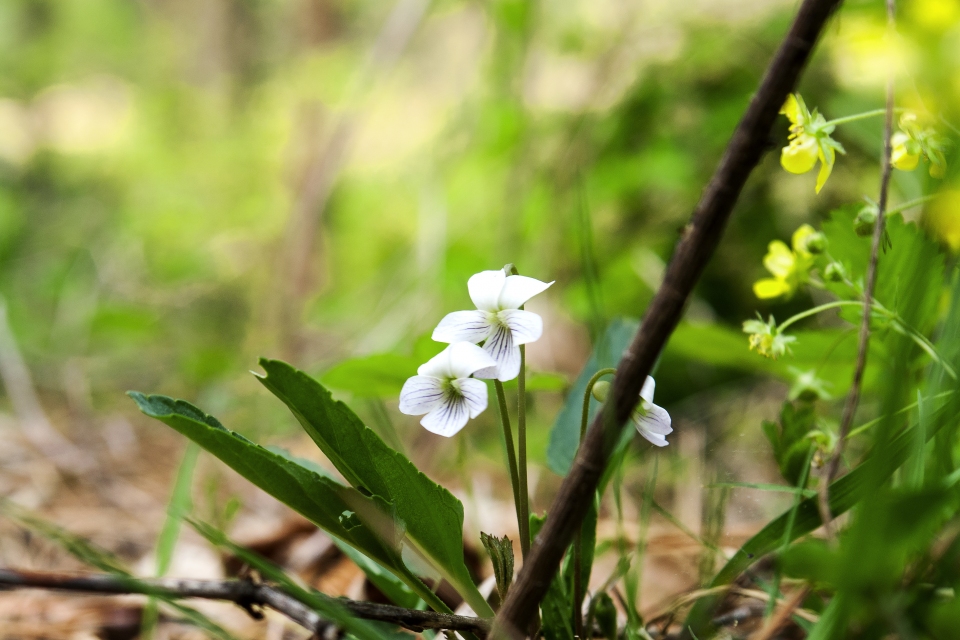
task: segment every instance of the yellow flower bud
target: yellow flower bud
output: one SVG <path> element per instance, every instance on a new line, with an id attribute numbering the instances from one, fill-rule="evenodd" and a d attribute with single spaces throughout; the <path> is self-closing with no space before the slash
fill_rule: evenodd
<path id="1" fill-rule="evenodd" d="M 894 168 L 904 171 L 912 171 L 917 167 L 920 157 L 919 150 L 911 154 L 912 141 L 906 133 L 898 132 L 892 136 L 891 142 L 893 146 L 892 150 L 891 163 Z"/>
<path id="2" fill-rule="evenodd" d="M 781 164 L 785 170 L 797 174 L 805 173 L 814 168 L 818 158 L 819 151 L 816 138 L 801 132 L 787 146 L 782 149 Z"/>

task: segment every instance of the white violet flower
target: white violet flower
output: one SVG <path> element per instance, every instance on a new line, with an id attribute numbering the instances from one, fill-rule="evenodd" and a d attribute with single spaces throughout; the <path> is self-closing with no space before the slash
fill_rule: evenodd
<path id="1" fill-rule="evenodd" d="M 640 392 L 641 400 L 638 406 L 635 410 L 632 418 L 640 435 L 656 446 L 663 447 L 669 444 L 665 436 L 672 433 L 671 418 L 668 412 L 661 407 L 653 404 L 653 400 L 655 388 L 655 380 L 648 375 Z"/>
<path id="2" fill-rule="evenodd" d="M 453 312 L 444 317 L 432 334 L 432 340 L 451 343 L 461 341 L 476 343 L 484 341 L 483 348 L 496 362 L 496 370 L 476 373 L 477 377 L 490 378 L 506 381 L 516 378 L 520 370 L 520 345 L 536 341 L 542 334 L 542 320 L 539 315 L 520 309 L 529 299 L 547 289 L 553 282 L 545 283 L 530 277 L 515 275 L 507 276 L 503 270 L 490 270 L 473 275 L 468 281 L 468 293 L 478 310 Z"/>
<path id="3" fill-rule="evenodd" d="M 418 375 L 408 379 L 401 390 L 399 410 L 406 415 L 425 415 L 420 422 L 428 431 L 446 437 L 451 437 L 461 430 L 471 418 L 475 418 L 486 409 L 488 401 L 486 382 L 469 377 L 485 369 L 494 371 L 497 363 L 478 346 L 469 342 L 455 342 L 418 368 Z"/>

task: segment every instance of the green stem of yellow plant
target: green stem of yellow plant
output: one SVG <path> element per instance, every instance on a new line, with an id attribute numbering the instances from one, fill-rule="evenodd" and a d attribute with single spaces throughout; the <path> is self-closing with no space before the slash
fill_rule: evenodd
<path id="1" fill-rule="evenodd" d="M 903 203 L 895 207 L 888 209 L 886 213 L 887 216 L 902 212 L 911 208 L 932 200 L 936 198 L 936 194 L 933 194 L 920 197 Z"/>
<path id="2" fill-rule="evenodd" d="M 575 537 L 574 548 L 574 590 L 573 607 L 574 629 L 579 638 L 584 638 L 582 611 L 582 604 L 584 596 L 584 591 L 582 581 L 582 531 L 578 530 Z M 591 397 L 594 386 L 603 376 L 615 373 L 616 369 L 612 368 L 604 368 L 593 375 L 588 382 L 585 389 L 582 411 L 579 439 L 580 444 L 582 444 L 586 431 L 589 418 L 589 410 Z"/>
<path id="3" fill-rule="evenodd" d="M 823 311 L 844 306 L 861 306 L 864 304 L 860 301 L 848 301 L 842 300 L 823 304 L 799 313 L 789 318 L 777 328 L 781 332 L 794 323 L 800 320 L 817 314 Z"/>
<path id="4" fill-rule="evenodd" d="M 886 115 L 886 109 L 876 109 L 870 111 L 843 117 L 827 121 L 823 126 L 835 126 L 840 124 L 844 124 L 869 118 Z M 902 112 L 906 110 L 901 108 L 899 109 L 895 109 L 896 112 Z"/>
<path id="5" fill-rule="evenodd" d="M 873 301 L 872 310 L 890 319 L 895 330 L 910 338 L 926 353 L 934 360 L 943 367 L 944 371 L 954 380 L 958 379 L 957 375 L 951 365 L 944 360 L 930 341 L 918 331 L 909 325 L 897 314 L 880 305 L 877 301 Z M 860 301 L 841 300 L 823 304 L 792 316 L 777 328 L 781 333 L 790 325 L 802 319 L 830 309 L 846 306 L 858 306 L 863 307 L 864 303 Z"/>
<path id="6" fill-rule="evenodd" d="M 493 380 L 497 394 L 502 427 L 506 449 L 513 493 L 518 522 L 518 527 L 522 537 L 525 530 L 523 517 L 520 508 L 519 478 L 517 460 L 512 432 L 503 385 L 500 380 Z"/>
<path id="7" fill-rule="evenodd" d="M 518 378 L 518 455 L 519 495 L 518 512 L 521 518 L 520 535 L 521 551 L 522 557 L 526 558 L 531 543 L 529 535 L 529 500 L 527 476 L 527 465 L 525 395 L 525 345 L 520 345 L 520 370 Z"/>

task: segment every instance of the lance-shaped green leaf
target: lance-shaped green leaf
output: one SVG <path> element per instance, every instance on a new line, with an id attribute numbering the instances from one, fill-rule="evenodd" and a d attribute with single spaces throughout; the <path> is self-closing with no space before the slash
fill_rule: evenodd
<path id="1" fill-rule="evenodd" d="M 393 572 L 416 593 L 438 611 L 450 611 L 408 568 L 402 558 L 403 527 L 390 504 L 378 496 L 369 497 L 252 442 L 240 435 L 227 429 L 215 419 L 186 402 L 159 395 L 148 396 L 132 391 L 130 395 L 144 413 L 161 421 L 197 443 L 261 489 L 292 508 L 335 537 L 350 545 Z"/>
<path id="2" fill-rule="evenodd" d="M 463 506 L 452 494 L 419 471 L 413 463 L 402 454 L 390 448 L 342 402 L 334 401 L 329 391 L 308 375 L 280 361 L 261 359 L 260 364 L 266 372 L 266 376 L 258 376 L 260 382 L 285 403 L 314 441 L 348 482 L 366 495 L 378 496 L 393 505 L 406 527 L 406 541 L 416 554 L 433 568 L 455 588 L 479 616 L 489 617 L 494 614 L 477 589 L 464 561 L 463 546 Z"/>

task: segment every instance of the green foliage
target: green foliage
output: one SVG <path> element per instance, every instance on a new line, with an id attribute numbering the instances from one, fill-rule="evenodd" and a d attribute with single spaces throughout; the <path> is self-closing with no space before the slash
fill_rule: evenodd
<path id="1" fill-rule="evenodd" d="M 429 604 L 439 610 L 448 610 L 405 564 L 402 557 L 403 523 L 395 518 L 394 507 L 378 496 L 372 496 L 342 485 L 331 479 L 251 442 L 239 434 L 229 431 L 214 418 L 202 412 L 188 403 L 163 396 L 147 396 L 131 391 L 131 396 L 145 414 L 161 421 L 195 442 L 262 489 L 300 513 L 333 536 L 352 546 L 391 571 Z"/>
<path id="2" fill-rule="evenodd" d="M 816 411 L 813 403 L 803 402 L 794 403 L 785 402 L 781 411 L 779 425 L 769 421 L 762 422 L 762 428 L 773 449 L 774 456 L 783 477 L 790 485 L 796 486 L 805 469 L 810 450 L 815 446 L 810 434 L 816 427 Z"/>
<path id="3" fill-rule="evenodd" d="M 501 538 L 482 532 L 480 533 L 481 542 L 492 562 L 497 588 L 502 603 L 505 599 L 513 579 L 514 567 L 514 553 L 513 544 L 506 535 Z"/>
<path id="4" fill-rule="evenodd" d="M 384 354 L 349 359 L 342 361 L 324 373 L 321 379 L 326 386 L 351 393 L 356 397 L 397 397 L 405 381 L 411 376 L 416 374 L 416 370 L 421 362 L 414 357 Z"/>
<path id="5" fill-rule="evenodd" d="M 463 507 L 455 497 L 420 471 L 402 454 L 391 449 L 344 404 L 333 400 L 329 391 L 307 375 L 282 362 L 263 359 L 259 362 L 267 374 L 258 378 L 261 383 L 285 403 L 317 445 L 349 483 L 361 493 L 390 505 L 396 519 L 404 528 L 405 540 L 428 565 L 450 582 L 480 615 L 492 615 L 492 611 L 477 590 L 464 562 L 463 549 Z"/>
<path id="6" fill-rule="evenodd" d="M 123 582 L 128 582 L 133 591 L 147 594 L 179 613 L 186 621 L 219 640 L 236 640 L 234 636 L 199 611 L 183 604 L 163 593 L 151 592 L 150 587 L 136 578 L 115 555 L 84 538 L 68 531 L 29 512 L 6 500 L 0 500 L 0 512 L 25 528 L 36 533 L 58 545 L 79 561 L 111 575 Z"/>
<path id="7" fill-rule="evenodd" d="M 579 439 L 583 397 L 590 378 L 598 371 L 604 368 L 615 367 L 634 334 L 639 324 L 636 320 L 618 319 L 611 322 L 582 370 L 568 392 L 566 400 L 555 420 L 551 432 L 547 455 L 547 463 L 550 469 L 560 475 L 565 475 L 569 469 L 579 445 Z M 590 410 L 590 420 L 594 417 L 599 409 L 599 403 L 594 403 Z"/>
<path id="8" fill-rule="evenodd" d="M 541 618 L 541 632 L 546 640 L 574 640 L 574 634 L 572 619 L 572 600 L 568 585 L 561 575 L 557 574 L 551 581 L 546 594 L 540 604 Z M 547 516 L 539 516 L 531 513 L 530 522 L 530 537 L 535 539 L 546 522 Z"/>
<path id="9" fill-rule="evenodd" d="M 372 622 L 355 617 L 334 599 L 312 590 L 307 590 L 288 577 L 280 568 L 258 555 L 232 542 L 220 531 L 204 523 L 192 520 L 190 524 L 211 543 L 228 551 L 258 571 L 265 578 L 280 585 L 288 593 L 349 633 L 358 640 L 384 640 L 388 637 Z"/>

